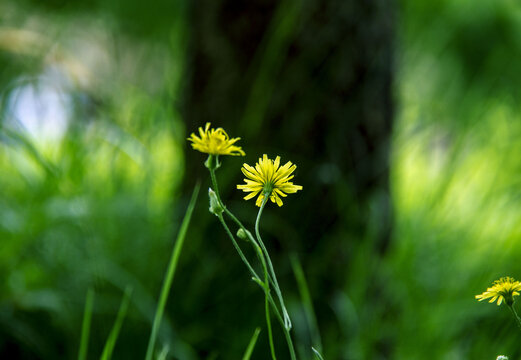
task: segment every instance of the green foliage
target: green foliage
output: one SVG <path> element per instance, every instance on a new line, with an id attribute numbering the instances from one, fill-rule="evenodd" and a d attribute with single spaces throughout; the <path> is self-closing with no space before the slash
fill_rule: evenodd
<path id="1" fill-rule="evenodd" d="M 242 359 L 245 360 L 250 360 L 252 354 L 259 335 L 261 331 L 261 328 L 257 327 L 254 332 L 251 338 L 247 348 L 244 354 Z"/>
<path id="2" fill-rule="evenodd" d="M 82 326 L 81 338 L 78 357 L 78 360 L 84 360 L 87 358 L 89 338 L 91 326 L 93 306 L 94 300 L 94 291 L 90 288 L 87 293 L 87 297 L 86 297 L 84 314 Z"/>
<path id="3" fill-rule="evenodd" d="M 390 177 L 394 217 L 390 246 L 380 250 L 374 236 L 381 229 L 378 197 L 357 199 L 355 181 L 332 164 L 317 164 L 303 157 L 298 176 L 308 175 L 299 205 L 292 207 L 290 199 L 284 212 L 264 214 L 266 247 L 271 251 L 293 326 L 292 335 L 301 359 L 388 359 L 492 359 L 502 352 L 512 359 L 520 358 L 519 331 L 506 308 L 477 302 L 473 297 L 502 275 L 521 279 L 521 206 L 521 121 L 519 109 L 521 74 L 521 6 L 513 0 L 427 0 L 402 0 L 397 23 L 395 97 L 398 106 L 393 131 Z M 145 355 L 165 270 L 189 199 L 180 189 L 183 181 L 192 187 L 196 179 L 184 179 L 184 168 L 204 164 L 185 163 L 186 130 L 180 109 L 185 100 L 187 36 L 200 29 L 185 9 L 187 2 L 160 1 L 156 6 L 136 1 L 6 1 L 0 2 L 0 275 L 0 357 L 53 359 L 100 354 L 107 358 L 139 358 Z M 214 216 L 196 217 L 182 255 L 177 257 L 176 284 L 169 301 L 162 297 L 161 326 L 155 325 L 161 359 L 238 358 L 266 359 L 270 349 L 258 327 L 250 339 L 251 329 L 263 322 L 264 302 L 259 300 L 259 287 L 249 279 Z M 285 1 L 276 7 L 260 46 L 247 77 L 253 79 L 252 89 L 234 89 L 244 107 L 231 113 L 220 111 L 220 93 L 207 93 L 216 113 L 203 113 L 207 120 L 245 118 L 237 127 L 248 156 L 247 142 L 270 136 L 261 133 L 264 117 L 287 104 L 282 97 L 270 97 L 277 87 L 293 87 L 279 80 L 282 71 L 316 96 L 326 97 L 330 81 L 350 83 L 357 69 L 340 73 L 316 65 L 313 72 L 302 74 L 308 63 L 319 64 L 340 49 L 334 28 L 295 45 L 290 42 L 302 29 L 305 14 L 313 14 L 312 4 Z M 300 116 L 282 121 L 280 130 L 289 145 L 306 134 L 306 124 L 322 113 L 334 114 L 341 110 L 332 105 L 323 109 L 306 97 L 288 93 Z M 318 230 L 307 226 L 319 199 L 306 196 L 316 187 L 314 181 L 333 190 L 335 218 Z M 224 203 L 253 219 L 253 204 L 242 205 L 235 187 L 240 178 L 240 160 L 233 159 L 220 185 Z M 242 58 L 217 40 L 219 35 L 200 47 L 240 62 Z M 343 134 L 352 130 L 347 120 L 344 128 L 334 129 L 340 136 L 320 140 L 324 149 L 348 141 Z M 301 46 L 318 49 L 286 67 L 285 59 Z M 132 301 L 119 298 L 128 285 L 134 289 Z M 275 343 L 285 347 L 281 330 L 274 327 Z M 269 150 L 284 150 L 285 143 L 265 144 Z M 302 249 L 298 256 L 289 261 L 287 249 Z M 226 71 L 220 71 L 215 79 L 227 80 Z M 299 227 L 310 238 L 297 237 Z M 365 24 L 348 23 L 354 30 Z"/>
<path id="4" fill-rule="evenodd" d="M 195 187 L 178 234 L 176 240 L 167 269 L 164 274 L 163 283 L 154 319 L 147 349 L 146 358 L 148 360 L 152 360 L 154 352 L 155 342 L 156 344 L 159 329 L 164 313 L 167 300 L 175 274 L 181 253 L 188 228 L 197 199 L 200 187 L 198 182 Z"/>
<path id="5" fill-rule="evenodd" d="M 101 360 L 110 360 L 112 356 L 117 339 L 121 330 L 122 325 L 128 309 L 129 304 L 132 291 L 132 288 L 128 287 L 125 290 L 124 296 L 119 309 L 117 315 L 114 325 L 107 340 L 101 356 Z"/>

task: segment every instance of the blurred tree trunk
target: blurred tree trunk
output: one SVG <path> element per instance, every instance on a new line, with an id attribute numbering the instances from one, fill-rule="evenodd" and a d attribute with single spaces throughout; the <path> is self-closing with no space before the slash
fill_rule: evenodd
<path id="1" fill-rule="evenodd" d="M 273 250 L 282 280 L 290 290 L 294 280 L 287 259 L 288 252 L 298 252 L 313 292 L 318 319 L 322 334 L 337 334 L 326 347 L 330 358 L 345 358 L 347 347 L 362 336 L 363 329 L 351 327 L 352 318 L 341 319 L 337 312 L 343 311 L 331 305 L 342 294 L 357 307 L 373 296 L 381 296 L 385 288 L 378 264 L 389 245 L 391 226 L 391 207 L 389 195 L 389 157 L 393 112 L 392 96 L 394 4 L 383 0 L 302 0 L 258 0 L 244 1 L 222 0 L 199 0 L 191 2 L 191 37 L 188 62 L 189 70 L 184 105 L 187 134 L 210 121 L 214 126 L 225 128 L 232 137 L 239 136 L 247 157 L 240 159 L 228 158 L 219 173 L 223 197 L 234 210 L 240 209 L 240 218 L 253 219 L 256 209 L 253 202 L 243 203 L 235 185 L 243 180 L 239 169 L 243 161 L 252 164 L 264 153 L 272 156 L 281 155 L 283 163 L 290 160 L 298 165 L 295 183 L 304 186 L 304 191 L 286 198 L 283 208 L 268 207 L 263 222 L 264 230 L 271 239 L 268 247 Z M 186 146 L 186 189 L 192 189 L 194 178 L 207 178 L 202 165 L 203 155 L 189 150 Z M 373 355 L 388 355 L 391 338 L 382 332 L 373 342 Z M 365 314 L 363 308 L 357 315 L 360 321 L 371 321 L 376 314 Z M 206 213 L 206 206 L 200 206 L 199 210 Z M 209 215 L 200 215 L 213 221 Z"/>

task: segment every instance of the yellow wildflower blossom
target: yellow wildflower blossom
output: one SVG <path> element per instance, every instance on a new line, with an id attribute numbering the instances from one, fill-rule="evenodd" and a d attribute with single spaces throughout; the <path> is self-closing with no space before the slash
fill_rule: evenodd
<path id="1" fill-rule="evenodd" d="M 241 170 L 246 177 L 244 180 L 246 184 L 237 185 L 238 189 L 251 193 L 244 197 L 245 200 L 249 200 L 259 194 L 255 204 L 260 207 L 263 201 L 264 197 L 268 197 L 271 201 L 279 206 L 284 205 L 280 197 L 287 197 L 286 193 L 294 193 L 303 188 L 301 185 L 295 185 L 290 181 L 295 175 L 291 175 L 295 170 L 297 166 L 288 161 L 285 165 L 280 166 L 280 158 L 278 155 L 275 160 L 270 160 L 265 153 L 259 160 L 254 167 L 244 163 Z"/>
<path id="2" fill-rule="evenodd" d="M 495 281 L 491 287 L 487 288 L 487 290 L 481 294 L 474 297 L 480 301 L 487 299 L 492 299 L 488 302 L 492 303 L 497 300 L 498 307 L 504 300 L 508 307 L 512 305 L 514 301 L 513 297 L 520 295 L 519 291 L 521 291 L 521 282 L 517 281 L 510 277 L 503 277 L 500 279 Z"/>
<path id="3" fill-rule="evenodd" d="M 199 127 L 199 136 L 192 133 L 187 140 L 191 141 L 193 149 L 212 155 L 225 155 L 244 156 L 245 154 L 241 147 L 234 145 L 241 138 L 234 138 L 230 139 L 227 133 L 222 128 L 210 129 L 210 123 L 206 123 L 205 128 Z"/>

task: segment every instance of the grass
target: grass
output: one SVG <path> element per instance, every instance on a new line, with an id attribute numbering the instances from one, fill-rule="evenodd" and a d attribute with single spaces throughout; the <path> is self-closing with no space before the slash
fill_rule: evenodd
<path id="1" fill-rule="evenodd" d="M 2 355 L 15 349 L 28 358 L 87 358 L 89 353 L 101 353 L 103 358 L 130 358 L 146 349 L 146 358 L 194 360 L 206 354 L 222 358 L 266 358 L 270 348 L 257 328 L 250 339 L 250 331 L 262 321 L 263 305 L 256 302 L 259 289 L 248 281 L 215 224 L 202 217 L 192 219 L 193 242 L 182 248 L 195 201 L 193 196 L 181 225 L 176 210 L 188 195 L 180 192 L 184 176 L 185 124 L 176 105 L 182 99 L 181 82 L 184 72 L 184 18 L 164 38 L 144 39 L 123 33 L 110 5 L 98 15 L 45 11 L 8 0 L 0 12 L 5 27 L 27 27 L 56 41 L 71 56 L 81 48 L 100 55 L 75 86 L 60 88 L 65 103 L 70 104 L 67 136 L 50 141 L 33 138 L 11 117 L 23 86 L 46 87 L 47 66 L 67 73 L 82 55 L 54 62 L 50 53 L 22 56 L 1 49 L 0 216 L 0 270 L 6 280 L 1 284 L 0 321 Z M 392 244 L 385 254 L 375 257 L 369 235 L 379 225 L 348 229 L 335 239 L 335 248 L 324 249 L 321 241 L 309 249 L 306 237 L 299 240 L 303 251 L 286 263 L 287 241 L 299 226 L 265 215 L 266 247 L 277 249 L 282 256 L 273 258 L 298 340 L 309 336 L 312 349 L 307 348 L 302 358 L 357 359 L 375 358 L 418 359 L 493 358 L 501 352 L 513 359 L 520 357 L 518 328 L 506 309 L 476 302 L 474 297 L 495 279 L 508 275 L 521 279 L 520 264 L 521 132 L 518 97 L 518 8 L 512 1 L 447 2 L 406 0 L 398 27 L 396 88 L 397 108 L 390 165 L 392 194 L 394 217 Z M 298 24 L 299 5 L 288 1 L 280 4 L 253 68 L 260 68 L 244 108 L 244 118 L 253 122 L 250 130 L 256 136 L 259 119 L 270 111 L 267 97 L 257 98 L 277 86 L 276 75 Z M 346 257 L 354 258 L 336 278 L 346 279 L 341 287 L 329 289 L 329 263 Z M 119 304 L 120 292 L 129 282 L 134 286 L 131 305 L 128 290 Z M 230 306 L 237 293 L 250 301 L 245 305 Z M 180 295 L 168 302 L 174 276 Z M 240 209 L 235 192 L 230 195 L 229 209 Z M 379 208 L 370 201 L 368 224 Z M 337 222 L 345 222 L 353 214 L 339 212 Z M 309 170 L 321 174 L 311 158 Z M 83 87 L 92 76 L 100 82 Z M 275 344 L 282 337 L 274 328 Z M 469 5 L 477 16 L 467 16 Z M 352 247 L 360 238 L 364 246 Z M 164 333 L 165 344 L 156 344 Z"/>
<path id="2" fill-rule="evenodd" d="M 80 360 L 84 360 L 87 358 L 89 339 L 90 332 L 94 300 L 94 289 L 88 289 L 85 303 L 85 307 L 82 326 L 80 346 L 79 348 L 78 359 Z"/>
<path id="3" fill-rule="evenodd" d="M 261 331 L 261 327 L 257 327 L 254 332 L 251 338 L 247 348 L 242 358 L 242 360 L 250 360 L 252 354 L 254 349 L 259 335 Z"/>
<path id="4" fill-rule="evenodd" d="M 128 309 L 132 292 L 132 289 L 129 285 L 125 290 L 123 299 L 119 308 L 116 320 L 108 338 L 104 348 L 101 356 L 101 360 L 110 360 L 118 337 L 125 317 Z"/>
<path id="5" fill-rule="evenodd" d="M 196 202 L 201 184 L 197 183 L 193 191 L 192 196 L 178 234 L 167 270 L 165 273 L 164 280 L 159 299 L 153 323 L 146 354 L 146 360 L 152 360 L 154 351 L 155 344 L 157 340 L 159 330 L 170 290 L 175 274 L 187 231 Z"/>

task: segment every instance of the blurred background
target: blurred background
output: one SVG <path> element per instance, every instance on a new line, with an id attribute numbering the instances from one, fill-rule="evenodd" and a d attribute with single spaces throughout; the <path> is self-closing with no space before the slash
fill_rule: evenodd
<path id="1" fill-rule="evenodd" d="M 252 359 L 269 359 L 261 291 L 254 285 L 217 219 L 209 213 L 206 192 L 209 182 L 204 155 L 191 150 L 185 138 L 207 122 L 224 127 L 232 137 L 240 136 L 245 158 L 225 157 L 217 175 L 225 204 L 251 229 L 258 209 L 235 188 L 242 180 L 241 163 L 253 164 L 264 153 L 298 164 L 295 182 L 305 189 L 287 198 L 281 208 L 269 204 L 262 218 L 262 234 L 272 256 L 294 325 L 293 335 L 300 360 L 313 359 L 311 346 L 321 349 L 325 359 L 495 359 L 498 354 L 521 359 L 520 332 L 507 308 L 477 302 L 474 297 L 502 275 L 521 279 L 521 112 L 521 4 L 513 0 L 398 0 L 394 1 L 316 0 L 158 0 L 146 3 L 133 0 L 4 0 L 0 4 L 0 276 L 0 357 L 12 359 L 62 359 L 77 358 L 87 289 L 96 291 L 88 358 L 98 358 L 115 319 L 124 290 L 129 284 L 134 290 L 113 359 L 144 359 L 157 300 L 174 241 L 196 181 L 203 183 L 160 330 L 158 349 L 168 349 L 168 359 L 240 359 L 256 326 L 263 328 Z M 296 280 L 296 263 L 301 263 L 314 309 L 314 316 Z M 279 359 L 289 359 L 278 324 L 274 329 Z"/>

